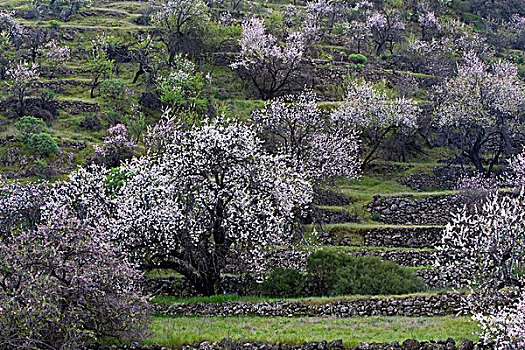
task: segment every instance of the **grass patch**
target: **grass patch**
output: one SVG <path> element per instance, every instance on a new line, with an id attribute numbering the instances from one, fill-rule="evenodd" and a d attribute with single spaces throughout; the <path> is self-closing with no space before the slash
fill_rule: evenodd
<path id="1" fill-rule="evenodd" d="M 163 346 L 179 346 L 199 341 L 218 341 L 224 338 L 229 337 L 235 340 L 254 341 L 259 341 L 267 343 L 289 343 L 298 345 L 306 342 L 342 339 L 344 346 L 348 348 L 356 346 L 361 342 L 389 342 L 396 341 L 401 342 L 409 338 L 425 341 L 452 338 L 459 342 L 465 339 L 478 340 L 475 334 L 479 329 L 478 325 L 467 317 L 444 316 L 446 317 L 361 317 L 344 318 L 298 317 L 291 318 L 279 317 L 263 318 L 253 317 L 179 318 L 157 317 L 153 319 L 151 328 L 154 335 L 142 342 L 146 344 L 159 344 Z"/>
<path id="2" fill-rule="evenodd" d="M 156 296 L 150 301 L 153 303 L 166 305 L 177 304 L 195 304 L 200 302 L 203 303 L 212 303 L 235 302 L 254 302 L 271 301 L 284 300 L 282 299 L 275 299 L 263 297 L 255 296 L 241 296 L 234 294 L 225 294 L 223 295 L 217 295 L 204 297 L 200 297 L 182 298 L 171 296 Z"/>

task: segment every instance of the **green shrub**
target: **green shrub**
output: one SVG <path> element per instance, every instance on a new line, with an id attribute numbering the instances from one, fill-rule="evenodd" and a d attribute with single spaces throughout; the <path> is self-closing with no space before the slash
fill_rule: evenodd
<path id="1" fill-rule="evenodd" d="M 48 23 L 51 27 L 56 28 L 60 27 L 61 26 L 61 22 L 57 20 L 49 20 Z"/>
<path id="2" fill-rule="evenodd" d="M 18 130 L 23 139 L 23 141 L 27 143 L 29 139 L 32 134 L 38 134 L 43 133 L 47 131 L 45 123 L 42 119 L 37 118 L 30 116 L 25 116 L 15 123 L 15 126 Z"/>
<path id="3" fill-rule="evenodd" d="M 365 64 L 367 63 L 367 59 L 364 55 L 360 54 L 351 54 L 347 56 L 351 62 L 357 65 L 358 64 Z"/>
<path id="4" fill-rule="evenodd" d="M 42 155 L 46 156 L 50 154 L 58 152 L 58 147 L 55 141 L 50 134 L 43 132 L 44 133 L 32 134 L 29 139 L 28 145 L 34 148 Z"/>
<path id="5" fill-rule="evenodd" d="M 295 297 L 300 296 L 306 282 L 306 279 L 301 272 L 291 269 L 276 268 L 270 275 L 266 281 L 261 284 L 261 293 L 266 296 L 275 297 Z"/>
<path id="6" fill-rule="evenodd" d="M 117 79 L 110 79 L 103 81 L 100 86 L 101 91 L 113 99 L 118 99 L 122 97 L 125 93 L 126 91 L 126 83 L 121 80 Z"/>
<path id="7" fill-rule="evenodd" d="M 355 294 L 366 295 L 381 295 L 413 293 L 424 290 L 425 284 L 410 271 L 390 261 L 383 261 L 377 257 L 355 257 L 347 254 L 319 251 L 310 255 L 307 260 L 308 279 L 314 284 L 317 294 L 330 296 Z"/>

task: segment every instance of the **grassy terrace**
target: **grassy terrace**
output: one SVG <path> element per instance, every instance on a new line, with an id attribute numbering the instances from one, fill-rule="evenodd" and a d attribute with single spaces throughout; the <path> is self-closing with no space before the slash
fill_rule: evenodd
<path id="1" fill-rule="evenodd" d="M 413 293 L 415 294 L 395 295 L 377 295 L 373 296 L 365 295 L 338 296 L 328 297 L 314 297 L 292 298 L 274 298 L 258 296 L 241 296 L 233 294 L 227 294 L 204 297 L 181 298 L 170 296 L 155 296 L 150 302 L 164 305 L 179 304 L 213 303 L 234 302 L 264 302 L 287 301 L 301 301 L 308 305 L 316 306 L 333 303 L 339 301 L 358 299 L 362 299 L 375 298 L 379 299 L 398 298 L 403 298 L 413 296 L 428 296 L 437 295 L 437 293 Z"/>
<path id="2" fill-rule="evenodd" d="M 290 318 L 278 317 L 266 318 L 250 317 L 182 318 L 154 317 L 152 324 L 153 335 L 142 343 L 177 347 L 199 341 L 217 341 L 227 337 L 237 340 L 275 343 L 279 342 L 284 343 L 301 344 L 307 341 L 314 341 L 342 339 L 345 347 L 355 346 L 362 342 L 402 342 L 406 339 L 411 338 L 421 341 L 444 339 L 452 337 L 458 342 L 464 339 L 478 339 L 475 334 L 479 329 L 477 324 L 464 317 L 445 316 L 445 317 L 357 317 L 343 319 L 312 317 L 302 317 Z"/>

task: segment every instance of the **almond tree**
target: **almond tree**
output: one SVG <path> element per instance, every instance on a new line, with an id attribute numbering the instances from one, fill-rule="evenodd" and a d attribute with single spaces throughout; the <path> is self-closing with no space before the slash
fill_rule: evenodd
<path id="1" fill-rule="evenodd" d="M 465 157 L 471 161 L 478 171 L 490 174 L 502 155 L 509 155 L 518 145 L 521 126 L 519 119 L 524 107 L 525 99 L 525 84 L 519 79 L 516 67 L 508 63 L 500 62 L 488 66 L 473 53 L 469 53 L 465 57 L 463 63 L 458 66 L 458 75 L 448 80 L 437 89 L 435 97 L 437 104 L 434 114 L 438 125 L 449 129 L 449 142 Z M 489 151 L 494 155 L 488 161 L 483 158 L 483 153 Z M 488 165 L 488 170 L 483 166 Z"/>
<path id="2" fill-rule="evenodd" d="M 201 0 L 168 0 L 163 2 L 153 18 L 153 24 L 157 33 L 156 37 L 164 44 L 168 52 L 169 56 L 168 62 L 171 65 L 176 54 L 182 52 L 191 54 L 195 53 L 195 45 L 198 40 L 195 35 L 198 28 L 201 22 L 207 19 L 209 9 L 205 2 Z"/>
<path id="3" fill-rule="evenodd" d="M 83 170 L 74 174 L 49 207 L 62 206 L 73 208 L 85 218 L 94 218 L 111 234 L 112 240 L 119 243 L 133 261 L 143 269 L 170 268 L 181 274 L 202 294 L 209 295 L 219 292 L 220 274 L 226 264 L 226 258 L 234 247 L 241 250 L 253 265 L 257 265 L 261 252 L 273 246 L 289 244 L 293 237 L 292 225 L 296 212 L 311 201 L 311 186 L 302 176 L 287 165 L 283 157 L 270 155 L 261 150 L 261 143 L 250 126 L 219 120 L 206 122 L 190 131 L 174 128 L 174 141 L 166 146 L 166 152 L 153 152 L 124 164 L 115 173 L 104 170 L 91 171 Z"/>
<path id="4" fill-rule="evenodd" d="M 66 62 L 70 59 L 71 55 L 71 51 L 70 47 L 66 45 L 60 47 L 60 43 L 55 39 L 49 41 L 45 46 L 45 50 L 43 55 L 47 60 L 52 67 L 57 67 Z"/>
<path id="5" fill-rule="evenodd" d="M 91 84 L 90 97 L 94 98 L 95 89 L 100 85 L 101 81 L 105 79 L 110 77 L 113 73 L 114 64 L 114 60 L 109 59 L 106 48 L 106 41 L 107 39 L 103 34 L 92 41 L 92 48 L 91 48 L 88 66 L 91 74 Z"/>
<path id="6" fill-rule="evenodd" d="M 472 207 L 464 207 L 457 212 L 444 230 L 442 242 L 438 249 L 438 260 L 437 265 L 450 287 L 467 288 L 472 291 L 464 299 L 463 306 L 466 312 L 473 314 L 474 320 L 479 321 L 482 329 L 481 338 L 486 341 L 494 341 L 496 350 L 523 349 L 525 336 L 525 321 L 523 311 L 525 296 L 524 292 L 525 280 L 522 272 L 525 266 L 525 241 L 523 233 L 525 229 L 525 190 L 522 186 L 517 192 L 509 193 L 494 191 L 484 198 L 479 198 L 479 202 Z M 518 164 L 516 174 L 520 177 L 522 164 Z M 518 181 L 523 185 L 523 178 Z M 511 167 L 515 166 L 511 160 Z"/>
<path id="7" fill-rule="evenodd" d="M 409 99 L 403 97 L 397 98 L 388 96 L 383 87 L 374 85 L 365 81 L 361 82 L 357 81 L 352 81 L 349 85 L 347 95 L 345 99 L 333 114 L 332 119 L 343 125 L 349 125 L 363 132 L 363 136 L 369 146 L 368 151 L 362 163 L 363 166 L 369 165 L 379 148 L 389 135 L 395 132 L 404 132 L 417 127 L 417 120 L 419 113 L 419 109 L 416 103 Z"/>
<path id="8" fill-rule="evenodd" d="M 267 149 L 274 153 L 288 156 L 296 168 L 304 172 L 313 180 L 320 181 L 337 176 L 356 177 L 359 170 L 358 152 L 359 148 L 359 142 L 353 128 L 347 128 L 334 122 L 317 107 L 316 96 L 312 93 L 303 93 L 297 96 L 287 96 L 275 99 L 266 103 L 265 109 L 253 112 L 251 119 L 254 125 L 264 137 Z"/>
<path id="9" fill-rule="evenodd" d="M 367 19 L 367 24 L 372 34 L 373 39 L 376 45 L 376 55 L 379 56 L 387 49 L 387 44 L 389 44 L 388 50 L 392 53 L 395 42 L 399 40 L 407 25 L 400 19 L 399 13 L 392 11 L 383 11 L 381 12 L 371 12 Z"/>
<path id="10" fill-rule="evenodd" d="M 38 70 L 38 65 L 29 63 L 22 61 L 20 61 L 17 66 L 12 68 L 7 71 L 7 75 L 9 79 L 7 83 L 10 87 L 15 98 L 18 102 L 17 111 L 19 116 L 23 116 L 25 109 L 25 100 L 28 89 L 31 83 L 39 78 L 40 74 Z"/>
<path id="11" fill-rule="evenodd" d="M 268 100 L 289 87 L 290 84 L 299 72 L 301 60 L 303 56 L 305 48 L 305 38 L 300 32 L 291 33 L 286 39 L 282 46 L 276 37 L 271 34 L 266 34 L 266 30 L 263 21 L 256 17 L 245 20 L 242 24 L 243 33 L 239 41 L 241 49 L 240 55 L 238 60 L 231 64 L 232 68 L 237 70 L 241 76 L 250 80 L 259 92 L 260 96 L 263 100 Z"/>

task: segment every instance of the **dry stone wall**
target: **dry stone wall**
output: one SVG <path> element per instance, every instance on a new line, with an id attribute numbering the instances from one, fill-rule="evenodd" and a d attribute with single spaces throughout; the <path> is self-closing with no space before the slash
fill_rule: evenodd
<path id="1" fill-rule="evenodd" d="M 439 226 L 410 226 L 390 227 L 387 226 L 383 227 L 377 227 L 366 229 L 356 227 L 355 230 L 350 229 L 349 233 L 362 236 L 362 245 L 372 247 L 387 247 L 392 248 L 396 247 L 409 248 L 434 248 L 441 240 L 443 228 Z M 319 233 L 319 242 L 324 245 L 335 246 L 355 246 L 355 238 L 342 234 L 336 234 L 332 231 L 323 231 Z"/>
<path id="2" fill-rule="evenodd" d="M 466 197 L 457 194 L 451 195 L 441 195 L 417 196 L 409 195 L 397 197 L 384 197 L 376 196 L 373 202 L 368 204 L 368 209 L 375 218 L 379 221 L 386 224 L 403 225 L 446 225 L 450 220 L 456 208 L 462 207 L 469 202 Z"/>
<path id="3" fill-rule="evenodd" d="M 169 306 L 159 305 L 157 311 L 169 316 L 198 317 L 208 317 L 217 316 L 221 317 L 236 316 L 278 317 L 299 317 L 303 316 L 318 317 L 335 317 L 342 318 L 358 316 L 408 316 L 412 317 L 448 315 L 457 313 L 462 296 L 457 294 L 447 295 L 419 295 L 400 297 L 383 298 L 379 297 L 347 299 L 343 299 L 328 303 L 320 304 L 312 304 L 301 301 L 238 302 L 176 304 Z"/>
<path id="4" fill-rule="evenodd" d="M 341 339 L 329 341 L 306 342 L 301 345 L 284 343 L 268 344 L 255 341 L 241 340 L 234 340 L 225 338 L 218 342 L 203 341 L 183 346 L 181 350 L 342 350 L 346 349 L 363 350 L 490 350 L 494 348 L 491 344 L 475 343 L 467 339 L 463 340 L 457 344 L 455 340 L 451 338 L 444 340 L 419 341 L 414 339 L 408 339 L 400 343 L 396 341 L 389 343 L 360 343 L 355 347 L 349 348 L 344 346 Z M 85 346 L 82 350 L 167 350 L 167 348 L 157 345 L 150 345 L 142 346 L 133 342 L 129 345 L 113 346 L 110 347 L 97 344 L 90 344 Z"/>

